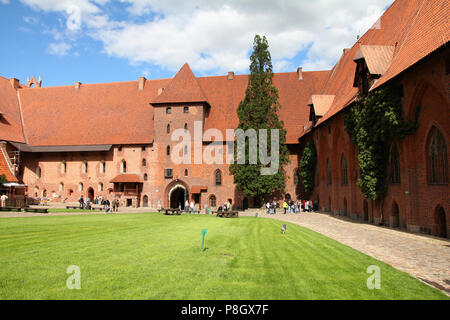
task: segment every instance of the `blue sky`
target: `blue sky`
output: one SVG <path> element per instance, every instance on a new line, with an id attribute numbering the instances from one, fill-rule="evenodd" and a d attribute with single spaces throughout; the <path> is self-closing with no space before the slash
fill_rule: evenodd
<path id="1" fill-rule="evenodd" d="M 226 72 L 247 73 L 253 37 L 257 33 L 268 37 L 275 72 L 294 71 L 300 65 L 306 70 L 323 70 L 332 67 L 340 56 L 343 48 L 353 45 L 358 34 L 362 34 L 375 23 L 384 10 L 391 4 L 393 0 L 320 0 L 316 1 L 224 0 L 161 1 L 147 0 L 0 0 L 0 38 L 2 45 L 0 52 L 0 76 L 7 78 L 15 77 L 25 83 L 27 76 L 42 76 L 44 86 L 70 85 L 77 81 L 84 83 L 96 83 L 135 80 L 143 75 L 150 79 L 172 77 L 184 62 L 188 62 L 197 76 L 226 74 Z"/>

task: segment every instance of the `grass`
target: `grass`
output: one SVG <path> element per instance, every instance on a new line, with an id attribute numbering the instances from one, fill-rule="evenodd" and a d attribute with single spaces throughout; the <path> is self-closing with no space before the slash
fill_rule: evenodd
<path id="1" fill-rule="evenodd" d="M 269 219 L 246 217 L 235 219 L 220 219 L 213 216 L 195 215 L 167 216 L 157 213 L 142 213 L 138 214 L 63 216 L 0 219 L 0 299 L 356 299 L 449 299 L 443 293 L 388 265 L 308 229 L 288 223 L 287 234 L 280 234 L 281 222 Z M 69 265 L 78 265 L 81 270 L 81 290 L 68 290 L 65 282 L 69 276 L 66 272 Z M 370 275 L 365 272 L 369 265 L 378 265 L 381 270 L 381 290 L 369 290 L 365 284 Z M 207 250 L 202 254 L 200 250 L 202 228 L 207 228 L 206 244 Z"/>

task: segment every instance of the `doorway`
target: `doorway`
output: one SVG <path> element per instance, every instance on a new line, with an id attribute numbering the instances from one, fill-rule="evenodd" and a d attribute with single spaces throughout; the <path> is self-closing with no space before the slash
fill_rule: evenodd
<path id="1" fill-rule="evenodd" d="M 185 202 L 187 198 L 186 190 L 185 189 L 181 187 L 177 187 L 171 192 L 170 197 L 170 208 L 179 208 L 181 205 L 181 209 L 184 210 L 185 206 Z"/>
<path id="2" fill-rule="evenodd" d="M 91 203 L 93 203 L 94 199 L 94 192 L 93 188 L 90 187 L 87 192 L 87 198 L 89 198 Z"/>
<path id="3" fill-rule="evenodd" d="M 447 224 L 445 212 L 444 208 L 440 206 L 436 209 L 435 214 L 435 221 L 437 226 L 436 231 L 436 236 L 446 238 L 448 237 L 447 228 Z"/>

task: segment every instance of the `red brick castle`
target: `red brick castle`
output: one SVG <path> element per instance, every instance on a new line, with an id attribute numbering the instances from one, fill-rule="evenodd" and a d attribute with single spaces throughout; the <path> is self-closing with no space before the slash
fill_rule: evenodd
<path id="1" fill-rule="evenodd" d="M 449 158 L 450 120 L 450 60 L 448 44 L 450 36 L 450 8 L 446 0 L 397 0 L 390 6 L 377 23 L 350 48 L 344 50 L 337 64 L 329 71 L 305 72 L 299 67 L 296 72 L 276 73 L 273 82 L 278 89 L 282 108 L 278 113 L 287 131 L 287 144 L 290 154 L 290 164 L 285 167 L 287 179 L 284 197 L 297 198 L 302 196 L 301 182 L 297 177 L 298 164 L 305 144 L 313 138 L 318 154 L 315 188 L 310 199 L 319 203 L 321 209 L 367 221 L 445 237 L 450 235 Z M 181 128 L 194 135 L 194 122 L 201 122 L 202 130 L 217 129 L 226 137 L 225 129 L 236 129 L 238 122 L 236 110 L 245 93 L 248 81 L 248 75 L 235 75 L 231 72 L 224 76 L 196 77 L 186 63 L 172 79 L 148 80 L 142 77 L 135 81 L 98 84 L 83 84 L 76 82 L 73 86 L 41 87 L 41 80 L 31 79 L 24 85 L 16 79 L 0 78 L 0 138 L 3 142 L 1 146 L 0 169 L 8 181 L 26 184 L 30 196 L 46 197 L 59 201 L 74 202 L 81 196 L 92 198 L 99 195 L 108 198 L 119 197 L 122 206 L 177 206 L 187 200 L 195 202 L 197 208 L 216 207 L 230 201 L 237 209 L 259 205 L 236 189 L 227 164 L 175 164 L 170 160 L 176 144 L 171 140 L 172 131 Z M 380 206 L 364 198 L 356 183 L 359 171 L 356 148 L 344 128 L 343 114 L 354 102 L 357 95 L 395 84 L 402 87 L 402 111 L 405 118 L 412 119 L 416 105 L 421 105 L 418 130 L 405 138 L 391 142 L 388 170 L 392 173 L 381 217 Z M 211 141 L 206 135 L 202 142 L 202 149 L 207 148 Z"/>

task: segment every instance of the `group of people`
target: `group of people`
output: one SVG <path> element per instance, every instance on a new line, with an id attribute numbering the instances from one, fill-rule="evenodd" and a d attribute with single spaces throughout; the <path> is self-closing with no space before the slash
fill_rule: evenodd
<path id="1" fill-rule="evenodd" d="M 112 212 L 118 212 L 119 204 L 119 200 L 115 199 L 111 201 L 100 196 L 96 197 L 93 203 L 96 204 L 103 205 L 105 208 L 105 213 Z M 83 194 L 78 200 L 80 209 L 91 209 L 91 202 L 90 198 L 87 198 L 85 202 L 83 196 Z"/>
<path id="2" fill-rule="evenodd" d="M 284 200 L 281 206 L 282 206 L 283 212 L 284 214 L 291 213 L 310 212 L 315 211 L 315 204 L 310 200 L 295 200 L 297 201 L 289 200 Z M 267 202 L 266 205 L 267 210 L 267 214 L 276 214 L 276 208 L 280 208 L 280 204 L 276 201 L 271 201 L 273 202 Z"/>

